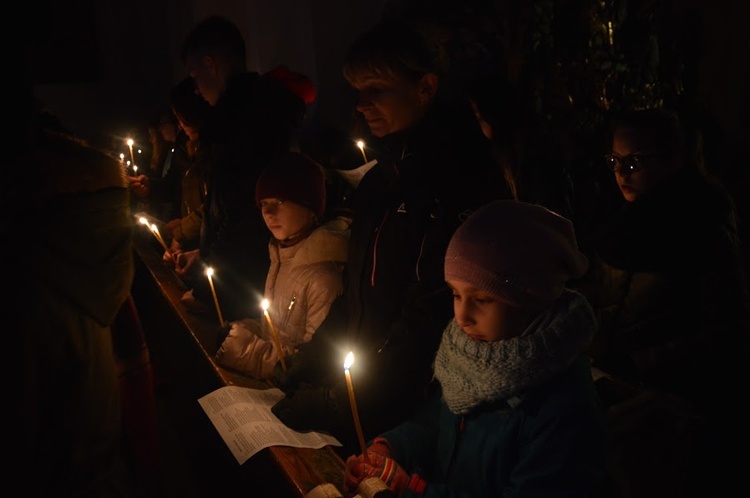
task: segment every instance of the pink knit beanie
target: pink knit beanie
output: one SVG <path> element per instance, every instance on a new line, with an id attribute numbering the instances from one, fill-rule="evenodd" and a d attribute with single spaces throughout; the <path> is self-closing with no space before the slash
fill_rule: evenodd
<path id="1" fill-rule="evenodd" d="M 539 205 L 512 200 L 496 200 L 473 212 L 459 227 L 454 234 L 447 249 L 445 261 L 445 279 L 464 282 L 499 297 L 511 305 L 536 310 L 542 309 L 560 296 L 568 280 L 582 276 L 588 270 L 588 262 L 585 256 L 579 251 L 572 223 L 567 219 Z"/>
<path id="2" fill-rule="evenodd" d="M 255 201 L 259 208 L 262 199 L 274 198 L 291 201 L 309 208 L 315 213 L 319 220 L 323 218 L 326 206 L 326 184 L 323 169 L 319 164 L 305 154 L 294 152 L 287 152 L 267 165 L 256 182 Z"/>

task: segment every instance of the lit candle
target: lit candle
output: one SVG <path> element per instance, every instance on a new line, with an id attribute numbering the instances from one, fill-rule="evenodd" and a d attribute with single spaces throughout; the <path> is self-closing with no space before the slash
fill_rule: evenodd
<path id="1" fill-rule="evenodd" d="M 164 247 L 165 251 L 169 251 L 168 247 L 165 242 L 163 238 L 161 236 L 156 225 L 152 223 L 150 227 L 155 236 L 161 244 Z"/>
<path id="2" fill-rule="evenodd" d="M 155 224 L 149 224 L 148 220 L 144 217 L 140 217 L 139 222 L 147 227 L 164 248 L 167 252 L 168 249 L 164 241 L 161 237 Z"/>
<path id="3" fill-rule="evenodd" d="M 133 146 L 134 142 L 132 138 L 128 138 L 127 141 L 127 145 L 128 145 L 132 164 L 135 165 L 134 157 L 133 152 Z"/>
<path id="4" fill-rule="evenodd" d="M 286 371 L 286 365 L 284 355 L 280 345 L 277 332 L 275 328 L 268 312 L 268 308 L 270 304 L 268 299 L 264 298 L 261 302 L 261 306 L 266 320 L 269 326 L 271 333 L 271 335 L 277 350 L 279 358 L 281 362 L 283 370 Z"/>
<path id="5" fill-rule="evenodd" d="M 124 162 L 124 157 L 125 157 L 124 153 L 120 153 L 119 158 L 120 156 L 120 161 L 123 162 Z"/>
<path id="6" fill-rule="evenodd" d="M 206 270 L 206 274 L 208 279 L 212 294 L 214 302 L 218 317 L 220 321 L 221 326 L 224 326 L 224 321 L 219 304 L 216 292 L 214 286 L 212 278 L 213 272 L 213 268 L 209 267 Z"/>
<path id="7" fill-rule="evenodd" d="M 364 163 L 367 163 L 368 161 L 364 149 L 365 145 L 364 141 L 360 140 L 358 140 L 356 144 L 361 151 L 362 155 L 363 155 Z"/>
<path id="8" fill-rule="evenodd" d="M 353 417 L 357 434 L 363 457 L 366 463 L 370 463 L 366 448 L 365 441 L 360 423 L 356 402 L 355 400 L 353 386 L 349 369 L 353 363 L 354 359 L 353 352 L 350 351 L 345 359 L 344 368 L 350 402 Z"/>
<path id="9" fill-rule="evenodd" d="M 138 167 L 135 165 L 133 165 L 134 174 L 137 174 Z"/>

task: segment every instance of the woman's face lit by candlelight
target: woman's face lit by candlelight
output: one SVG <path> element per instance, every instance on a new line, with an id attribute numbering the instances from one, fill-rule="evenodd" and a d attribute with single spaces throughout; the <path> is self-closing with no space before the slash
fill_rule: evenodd
<path id="1" fill-rule="evenodd" d="M 437 76 L 433 74 L 427 74 L 417 81 L 413 81 L 393 75 L 389 77 L 371 74 L 364 74 L 351 83 L 353 87 L 358 93 L 356 109 L 363 117 L 373 135 L 380 138 L 411 127 L 422 118 L 437 89 Z"/>
<path id="2" fill-rule="evenodd" d="M 613 138 L 611 156 L 617 164 L 613 172 L 619 188 L 625 200 L 629 202 L 634 202 L 662 183 L 665 179 L 679 169 L 679 160 L 675 154 L 669 154 L 664 151 L 663 144 L 655 143 L 637 130 L 626 128 L 620 128 L 615 131 Z M 635 160 L 639 167 L 633 168 L 623 167 L 623 162 L 630 163 Z"/>

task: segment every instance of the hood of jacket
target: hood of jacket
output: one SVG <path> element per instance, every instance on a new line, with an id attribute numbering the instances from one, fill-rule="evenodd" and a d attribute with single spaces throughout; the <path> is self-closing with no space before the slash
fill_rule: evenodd
<path id="1" fill-rule="evenodd" d="M 280 258 L 284 260 L 293 259 L 292 266 L 299 266 L 325 262 L 347 262 L 350 231 L 350 222 L 349 218 L 339 217 L 321 224 L 305 239 L 298 244 L 288 248 L 282 248 L 279 252 L 278 243 L 275 239 L 271 239 L 269 252 L 272 263 L 278 262 Z"/>

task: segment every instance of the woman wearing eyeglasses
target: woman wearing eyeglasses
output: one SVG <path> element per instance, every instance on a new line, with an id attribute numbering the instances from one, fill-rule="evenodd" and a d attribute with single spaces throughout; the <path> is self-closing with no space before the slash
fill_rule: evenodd
<path id="1" fill-rule="evenodd" d="M 615 123 L 611 139 L 611 153 L 605 156 L 606 165 L 614 173 L 615 179 L 624 199 L 628 202 L 636 201 L 680 171 L 687 159 L 681 127 L 675 115 L 661 111 L 634 112 L 621 117 Z M 690 168 L 696 173 L 696 168 Z"/>
<path id="2" fill-rule="evenodd" d="M 623 205 L 603 227 L 595 238 L 591 269 L 579 288 L 590 300 L 599 315 L 600 328 L 590 351 L 594 366 L 630 383 L 675 396 L 688 403 L 688 408 L 711 426 L 710 433 L 700 435 L 706 445 L 677 449 L 652 441 L 651 462 L 669 476 L 669 465 L 679 465 L 674 457 L 702 453 L 713 456 L 697 465 L 704 467 L 721 461 L 716 451 L 729 435 L 716 429 L 731 426 L 731 412 L 727 403 L 734 398 L 741 369 L 748 365 L 748 298 L 746 276 L 742 263 L 737 214 L 727 190 L 704 170 L 697 147 L 688 147 L 700 142 L 689 137 L 676 114 L 662 110 L 645 110 L 626 113 L 613 122 L 610 153 L 604 158 L 624 199 Z M 688 477 L 711 475 L 703 467 L 700 472 L 675 473 L 673 485 L 684 484 L 686 489 L 701 489 Z"/>

